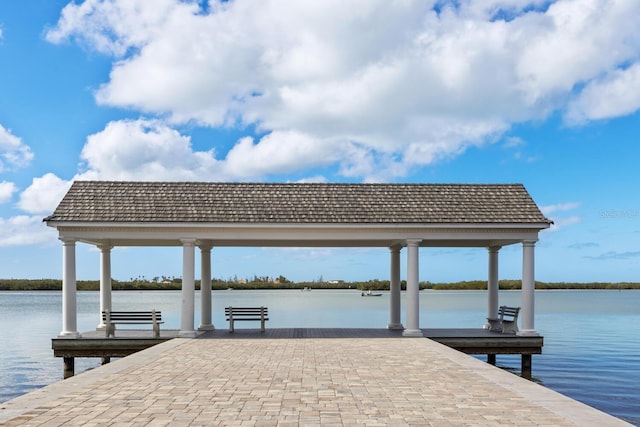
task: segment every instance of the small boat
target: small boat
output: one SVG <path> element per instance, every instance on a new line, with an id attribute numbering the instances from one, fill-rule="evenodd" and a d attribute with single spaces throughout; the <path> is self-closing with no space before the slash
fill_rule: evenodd
<path id="1" fill-rule="evenodd" d="M 311 291 L 311 288 L 309 287 L 305 287 L 300 290 L 304 291 Z"/>
<path id="2" fill-rule="evenodd" d="M 380 296 L 383 294 L 381 293 L 373 293 L 370 289 L 369 291 L 363 292 L 362 291 L 361 296 L 365 297 L 366 296 Z"/>

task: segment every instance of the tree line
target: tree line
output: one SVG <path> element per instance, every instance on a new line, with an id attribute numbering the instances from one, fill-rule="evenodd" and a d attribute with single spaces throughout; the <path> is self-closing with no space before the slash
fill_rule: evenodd
<path id="1" fill-rule="evenodd" d="M 283 275 L 276 278 L 254 276 L 250 279 L 212 279 L 212 290 L 239 289 L 339 289 L 376 290 L 382 291 L 389 290 L 390 286 L 389 280 L 374 279 L 366 281 L 319 281 L 296 282 L 286 279 Z M 62 289 L 62 280 L 56 279 L 0 279 L 0 291 L 56 291 Z M 536 281 L 536 289 L 640 289 L 640 283 L 632 282 L 592 282 L 588 283 L 568 282 L 544 282 Z M 112 280 L 112 290 L 181 290 L 181 278 L 160 281 L 137 278 L 129 281 Z M 429 289 L 434 290 L 487 290 L 487 281 L 475 280 L 442 283 L 420 282 L 419 286 L 421 290 Z M 76 284 L 79 291 L 95 291 L 99 290 L 100 285 L 98 280 L 78 280 Z M 500 290 L 516 290 L 521 289 L 521 280 L 499 280 L 499 286 Z M 406 281 L 402 280 L 401 289 L 406 291 Z M 195 288 L 200 290 L 200 281 L 196 279 Z"/>

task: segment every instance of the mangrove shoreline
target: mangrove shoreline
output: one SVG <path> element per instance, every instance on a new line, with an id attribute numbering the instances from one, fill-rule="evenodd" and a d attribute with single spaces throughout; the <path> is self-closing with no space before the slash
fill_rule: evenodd
<path id="1" fill-rule="evenodd" d="M 235 289 L 239 290 L 262 289 L 346 289 L 369 290 L 389 290 L 389 280 L 383 280 L 355 281 L 357 282 L 335 281 L 293 282 L 281 277 L 277 279 L 259 278 L 245 281 L 212 279 L 212 290 Z M 570 282 L 544 282 L 536 281 L 536 289 L 541 290 L 607 290 L 640 289 L 640 283 L 634 282 L 592 282 L 588 283 Z M 0 291 L 58 291 L 62 289 L 62 279 L 0 279 Z M 145 280 L 122 281 L 112 280 L 112 290 L 181 290 L 181 279 L 173 279 L 161 282 Z M 443 283 L 420 282 L 420 289 L 443 290 L 487 290 L 487 281 L 475 280 Z M 98 291 L 100 286 L 99 280 L 78 280 L 76 284 L 79 291 Z M 521 280 L 499 280 L 499 286 L 500 290 L 516 290 L 521 289 Z M 406 290 L 406 281 L 402 280 L 401 289 Z M 196 280 L 196 289 L 200 289 L 200 281 Z"/>

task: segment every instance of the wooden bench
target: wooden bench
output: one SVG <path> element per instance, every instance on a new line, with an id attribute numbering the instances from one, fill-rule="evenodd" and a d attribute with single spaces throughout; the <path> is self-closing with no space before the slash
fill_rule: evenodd
<path id="1" fill-rule="evenodd" d="M 495 332 L 507 333 L 511 334 L 515 334 L 519 331 L 517 324 L 518 315 L 521 307 L 511 307 L 503 305 L 499 307 L 498 313 L 499 319 L 493 319 L 489 318 L 487 319 L 490 325 L 490 331 Z"/>
<path id="2" fill-rule="evenodd" d="M 111 336 L 115 337 L 115 324 L 149 324 L 153 325 L 154 338 L 159 338 L 160 334 L 159 324 L 164 323 L 162 320 L 161 311 L 154 310 L 148 311 L 111 311 L 107 310 L 102 312 L 102 319 L 106 326 L 105 331 L 105 335 L 107 338 Z"/>
<path id="3" fill-rule="evenodd" d="M 234 331 L 234 321 L 261 321 L 261 332 L 265 332 L 265 321 L 269 320 L 268 317 L 268 307 L 230 307 L 225 307 L 226 320 L 229 321 L 229 330 L 232 334 Z"/>

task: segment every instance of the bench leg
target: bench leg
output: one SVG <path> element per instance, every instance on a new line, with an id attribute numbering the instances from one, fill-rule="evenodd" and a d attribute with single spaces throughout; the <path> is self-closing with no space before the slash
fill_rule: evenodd
<path id="1" fill-rule="evenodd" d="M 495 366 L 496 364 L 496 354 L 488 354 L 487 357 L 487 363 L 488 363 Z"/>
<path id="2" fill-rule="evenodd" d="M 265 322 L 264 320 L 265 319 L 261 320 L 261 332 L 265 332 Z"/>
<path id="3" fill-rule="evenodd" d="M 112 336 L 113 337 L 115 338 L 115 325 L 111 323 L 110 323 L 106 325 L 105 330 L 105 334 L 107 338 Z"/>
<path id="4" fill-rule="evenodd" d="M 487 318 L 489 328 L 488 328 L 490 332 L 501 332 L 502 330 L 502 323 L 499 319 Z"/>
<path id="5" fill-rule="evenodd" d="M 518 331 L 517 323 L 513 321 L 503 321 L 502 324 L 502 333 L 507 334 L 516 334 Z"/>
<path id="6" fill-rule="evenodd" d="M 232 318 L 230 321 L 229 319 L 229 332 L 232 333 L 234 332 L 234 322 Z"/>
<path id="7" fill-rule="evenodd" d="M 160 337 L 160 333 L 159 324 L 155 323 L 153 326 L 154 338 L 158 338 Z"/>

